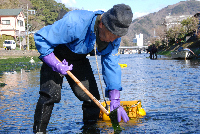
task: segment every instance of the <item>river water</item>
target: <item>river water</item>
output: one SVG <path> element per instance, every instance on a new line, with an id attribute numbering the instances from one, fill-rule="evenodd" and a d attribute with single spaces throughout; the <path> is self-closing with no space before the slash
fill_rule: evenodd
<path id="1" fill-rule="evenodd" d="M 142 106 L 145 110 L 147 114 L 145 117 L 133 119 L 127 123 L 121 122 L 120 125 L 125 129 L 120 133 L 164 133 L 168 134 L 191 133 L 200 133 L 200 60 L 173 60 L 159 55 L 157 60 L 153 60 L 149 59 L 147 54 L 132 54 L 128 55 L 121 55 L 120 64 L 127 64 L 127 68 L 122 68 L 122 82 L 123 90 L 121 93 L 121 100 L 126 101 L 137 100 L 141 100 Z M 32 134 L 33 119 L 35 107 L 39 96 L 38 91 L 39 93 L 40 70 L 22 70 L 19 72 L 6 72 L 1 76 L 0 80 L 8 85 L 0 88 L 0 133 L 5 134 Z M 65 78 L 63 85 L 61 103 L 55 104 L 51 118 L 47 130 L 48 134 L 79 133 L 86 133 L 90 134 L 101 133 L 115 133 L 110 122 L 102 121 L 98 121 L 97 123 L 90 126 L 85 126 L 82 121 L 82 115 L 81 102 L 74 95 Z M 87 57 L 90 59 L 99 88 L 99 93 L 100 91 L 102 102 L 103 100 L 102 93 L 96 65 L 95 57 Z M 100 66 L 100 57 L 98 57 L 98 62 Z M 104 82 L 102 87 L 105 88 Z"/>

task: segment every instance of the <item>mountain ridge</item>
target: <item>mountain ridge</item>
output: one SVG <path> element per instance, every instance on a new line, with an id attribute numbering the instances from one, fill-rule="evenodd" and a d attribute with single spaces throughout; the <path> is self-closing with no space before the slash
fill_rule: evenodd
<path id="1" fill-rule="evenodd" d="M 148 41 L 149 40 L 154 37 L 154 29 L 158 28 L 158 26 L 161 26 L 163 22 L 164 24 L 165 17 L 169 15 L 170 14 L 171 16 L 190 15 L 194 15 L 199 12 L 200 12 L 200 1 L 179 1 L 181 2 L 172 5 L 168 5 L 168 6 L 163 8 L 157 12 L 151 13 L 147 15 L 134 19 L 129 28 L 128 34 L 123 37 L 122 36 L 122 42 L 126 42 L 124 40 L 126 40 L 127 44 L 132 45 L 133 45 L 133 43 L 132 41 L 136 34 L 138 34 L 142 33 L 144 37 L 144 42 Z M 122 43 L 122 46 L 126 44 Z"/>

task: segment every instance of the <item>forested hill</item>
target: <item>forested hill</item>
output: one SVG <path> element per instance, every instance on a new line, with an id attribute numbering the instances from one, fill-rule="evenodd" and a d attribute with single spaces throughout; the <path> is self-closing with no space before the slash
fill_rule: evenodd
<path id="1" fill-rule="evenodd" d="M 136 34 L 142 33 L 144 36 L 144 41 L 150 40 L 154 35 L 154 29 L 157 29 L 164 21 L 165 17 L 169 15 L 169 14 L 174 15 L 193 15 L 199 12 L 200 12 L 200 1 L 196 1 L 192 0 L 194 1 L 182 1 L 176 4 L 172 5 L 170 5 L 162 9 L 157 12 L 151 13 L 145 16 L 135 19 L 130 26 L 128 34 L 122 38 L 122 44 L 120 45 L 133 45 L 132 41 Z M 26 16 L 27 6 L 28 3 L 28 9 L 31 10 L 35 10 L 37 14 L 33 15 L 29 14 L 29 31 L 39 30 L 41 28 L 49 24 L 53 24 L 58 16 L 59 11 L 62 9 L 68 11 L 70 11 L 70 9 L 66 8 L 64 4 L 58 3 L 53 0 L 0 0 L 0 9 L 5 9 L 22 8 Z M 134 9 L 132 9 L 133 11 L 134 13 Z"/>
<path id="2" fill-rule="evenodd" d="M 130 27 L 128 34 L 123 38 L 130 40 L 128 41 L 132 41 L 133 38 L 135 38 L 135 34 L 137 34 L 142 33 L 144 36 L 144 40 L 150 40 L 154 35 L 154 29 L 158 28 L 164 21 L 165 17 L 169 15 L 169 14 L 174 15 L 193 15 L 199 12 L 200 12 L 200 1 L 182 1 L 178 3 L 173 5 L 170 5 L 162 9 L 157 12 L 151 13 L 145 16 L 138 18 L 134 20 L 133 21 Z"/>

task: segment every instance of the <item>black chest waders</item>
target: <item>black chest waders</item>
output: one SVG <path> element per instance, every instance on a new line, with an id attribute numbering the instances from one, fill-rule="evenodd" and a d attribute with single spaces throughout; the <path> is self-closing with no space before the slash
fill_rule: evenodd
<path id="1" fill-rule="evenodd" d="M 62 76 L 58 73 L 54 71 L 44 63 L 43 64 L 41 68 L 40 85 L 40 97 L 39 97 L 35 112 L 34 119 L 34 132 L 42 132 L 46 133 L 46 129 L 50 119 L 54 104 L 55 103 L 59 103 L 61 99 L 61 91 L 63 80 L 63 76 Z M 61 61 L 65 59 L 68 63 L 73 65 L 73 70 L 70 70 L 97 100 L 100 100 L 100 97 L 97 86 L 89 60 L 86 58 L 87 54 L 78 54 L 74 53 L 65 46 L 63 45 L 59 45 L 54 49 L 54 53 L 59 60 Z M 73 92 L 77 98 L 81 101 L 83 101 L 82 107 L 83 113 L 83 119 L 84 123 L 96 122 L 98 120 L 100 111 L 99 107 L 95 104 L 81 88 L 67 75 L 65 76 Z"/>

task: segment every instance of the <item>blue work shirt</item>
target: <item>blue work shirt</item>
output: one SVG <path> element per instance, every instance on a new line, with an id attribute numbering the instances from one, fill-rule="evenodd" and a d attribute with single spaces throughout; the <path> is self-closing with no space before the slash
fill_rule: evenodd
<path id="1" fill-rule="evenodd" d="M 94 29 L 94 27 L 97 15 L 105 13 L 102 11 L 95 11 L 95 12 L 83 10 L 75 10 L 69 12 L 61 19 L 55 22 L 54 24 L 46 26 L 39 30 L 34 36 L 35 44 L 39 53 L 41 54 L 40 57 L 41 59 L 47 55 L 48 55 L 54 51 L 54 48 L 60 44 L 64 44 L 73 52 L 79 54 L 87 54 L 93 50 L 94 49 L 94 45 L 96 41 L 96 37 Z M 122 91 L 121 82 L 121 68 L 118 63 L 119 63 L 119 59 L 120 57 L 118 53 L 118 49 L 120 45 L 121 39 L 120 37 L 112 42 L 110 42 L 106 48 L 99 52 L 96 48 L 97 52 L 97 55 L 101 55 L 102 72 L 105 84 L 106 84 L 106 93 L 107 95 L 107 91 L 115 89 Z"/>

